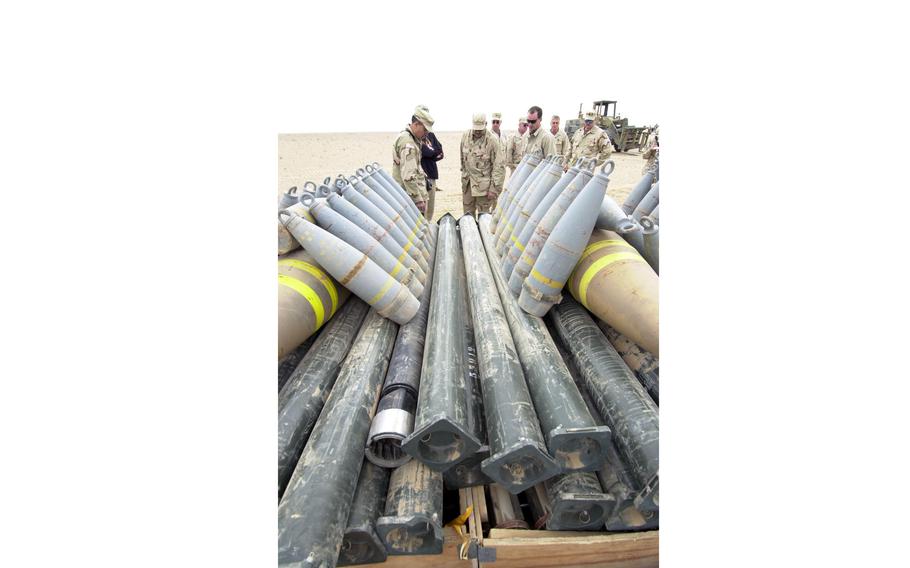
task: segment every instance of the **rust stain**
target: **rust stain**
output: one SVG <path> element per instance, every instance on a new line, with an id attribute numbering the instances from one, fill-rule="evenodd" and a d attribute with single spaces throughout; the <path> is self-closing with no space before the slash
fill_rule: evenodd
<path id="1" fill-rule="evenodd" d="M 340 283 L 346 286 L 359 272 L 366 262 L 367 256 L 363 254 L 361 258 L 358 262 L 344 277 L 340 279 Z"/>

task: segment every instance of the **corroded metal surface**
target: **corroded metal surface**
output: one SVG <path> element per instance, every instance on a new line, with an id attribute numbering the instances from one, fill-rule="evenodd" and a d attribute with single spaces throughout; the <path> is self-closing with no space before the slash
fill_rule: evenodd
<path id="1" fill-rule="evenodd" d="M 493 279 L 492 269 L 487 259 L 478 229 L 472 216 L 463 216 L 459 223 L 461 231 L 471 310 L 474 326 L 482 384 L 483 398 L 491 456 L 482 463 L 483 472 L 514 494 L 556 474 L 560 468 L 548 453 L 519 359 Z"/>
<path id="2" fill-rule="evenodd" d="M 376 527 L 380 537 L 383 541 L 389 554 L 396 555 L 439 554 L 443 548 L 442 516 L 443 496 L 442 474 L 431 469 L 417 460 L 413 460 L 393 471 L 391 476 L 384 515 L 377 520 Z"/>
<path id="3" fill-rule="evenodd" d="M 294 371 L 279 395 L 278 410 L 278 494 L 280 498 L 295 468 L 302 451 L 338 376 L 341 365 L 349 351 L 369 309 L 365 303 L 353 297 L 327 325 L 313 346 Z"/>
<path id="4" fill-rule="evenodd" d="M 398 327 L 394 322 L 379 316 L 375 310 L 370 310 L 356 339 L 299 461 L 278 508 L 278 564 L 296 563 L 300 566 L 334 566 L 340 550 L 363 459 L 363 451 L 370 424 Z"/>
<path id="5" fill-rule="evenodd" d="M 365 460 L 362 466 L 347 523 L 338 560 L 339 566 L 369 563 L 384 562 L 387 557 L 386 549 L 376 530 L 375 523 L 384 510 L 390 476 L 390 472 Z"/>
<path id="6" fill-rule="evenodd" d="M 578 388 L 561 358 L 546 326 L 542 319 L 523 312 L 507 288 L 502 276 L 494 270 L 492 274 L 519 357 L 524 374 L 550 454 L 559 465 L 562 472 L 595 470 L 603 461 L 605 447 L 609 444 L 611 433 L 608 427 L 596 424 L 584 402 Z M 485 245 L 487 257 L 491 265 L 496 261 L 491 247 L 492 237 L 488 231 L 489 215 L 482 215 L 480 221 L 480 233 Z"/>
<path id="7" fill-rule="evenodd" d="M 590 472 L 574 472 L 555 476 L 545 482 L 550 508 L 550 512 L 546 525 L 547 530 L 601 530 L 607 518 L 612 512 L 615 505 L 615 498 L 611 495 L 604 493 L 597 476 Z"/>
<path id="8" fill-rule="evenodd" d="M 636 344 L 627 337 L 617 331 L 601 320 L 597 320 L 597 324 L 614 347 L 648 392 L 654 401 L 659 404 L 659 360 Z"/>

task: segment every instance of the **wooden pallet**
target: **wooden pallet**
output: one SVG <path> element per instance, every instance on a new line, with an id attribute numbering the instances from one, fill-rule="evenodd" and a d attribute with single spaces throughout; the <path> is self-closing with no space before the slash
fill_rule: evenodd
<path id="1" fill-rule="evenodd" d="M 658 567 L 658 551 L 659 531 L 630 533 L 578 532 L 510 529 L 491 529 L 487 538 L 482 535 L 482 523 L 489 519 L 483 486 L 459 490 L 460 507 L 464 511 L 469 506 L 473 507 L 463 538 L 451 526 L 444 529 L 445 540 L 443 553 L 439 555 L 390 556 L 386 562 L 378 566 L 393 568 L 439 567 L 446 568 L 530 568 L 556 566 L 563 568 L 586 567 L 637 568 Z M 470 551 L 472 558 L 463 561 L 458 555 Z"/>

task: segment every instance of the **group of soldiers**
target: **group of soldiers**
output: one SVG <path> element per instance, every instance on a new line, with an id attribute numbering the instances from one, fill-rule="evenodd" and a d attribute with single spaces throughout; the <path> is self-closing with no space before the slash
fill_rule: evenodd
<path id="1" fill-rule="evenodd" d="M 579 158 L 595 158 L 597 167 L 608 161 L 613 149 L 609 136 L 595 124 L 595 113 L 587 112 L 584 116 L 584 125 L 575 132 L 571 140 L 560 127 L 560 116 L 551 116 L 549 131 L 542 126 L 543 111 L 538 105 L 528 108 L 527 116 L 519 119 L 517 133 L 507 138 L 501 131 L 501 112 L 492 112 L 492 127 L 488 131 L 485 113 L 473 114 L 471 129 L 463 133 L 460 145 L 463 213 L 476 216 L 484 212 L 491 212 L 504 185 L 506 167 L 511 174 L 525 155 L 533 154 L 542 159 L 554 155 L 561 156 L 564 171 Z M 433 120 L 426 106 L 417 106 L 408 127 L 400 133 L 393 146 L 393 177 L 404 188 L 420 210 L 426 214 L 428 201 L 432 204 L 432 195 L 428 190 L 425 173 L 421 169 L 421 146 L 428 132 L 432 132 Z"/>

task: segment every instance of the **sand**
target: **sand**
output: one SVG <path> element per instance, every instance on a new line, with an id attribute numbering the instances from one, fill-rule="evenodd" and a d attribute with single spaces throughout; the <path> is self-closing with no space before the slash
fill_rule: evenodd
<path id="1" fill-rule="evenodd" d="M 397 136 L 397 132 L 382 133 L 336 133 L 280 134 L 278 138 L 278 186 L 276 191 L 280 194 L 295 185 L 302 189 L 304 182 L 309 181 L 319 184 L 327 177 L 336 177 L 339 173 L 349 175 L 366 164 L 374 161 L 379 162 L 390 174 L 392 169 L 392 145 Z M 462 215 L 459 144 L 463 132 L 436 132 L 437 136 L 442 144 L 446 156 L 438 164 L 440 177 L 437 183 L 442 190 L 436 193 L 434 221 L 448 212 L 457 218 Z M 627 153 L 613 153 L 611 157 L 616 166 L 610 177 L 607 193 L 621 204 L 633 186 L 641 177 L 641 172 L 644 161 L 637 149 Z"/>

